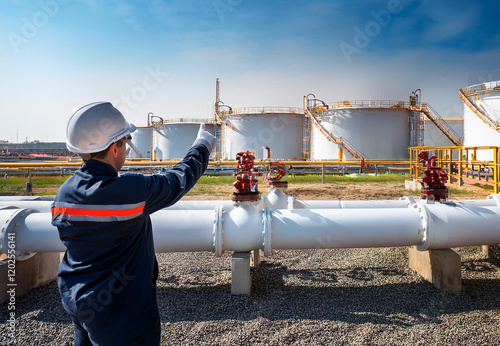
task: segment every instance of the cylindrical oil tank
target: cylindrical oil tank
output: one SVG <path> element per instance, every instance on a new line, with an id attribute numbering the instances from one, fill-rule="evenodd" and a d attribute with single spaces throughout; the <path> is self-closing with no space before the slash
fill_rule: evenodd
<path id="1" fill-rule="evenodd" d="M 304 117 L 302 110 L 293 108 L 287 109 L 249 108 L 251 109 L 238 109 L 224 119 L 227 125 L 223 127 L 223 159 L 235 159 L 237 153 L 248 151 L 254 152 L 257 159 L 264 158 L 262 147 L 270 147 L 271 159 L 303 159 L 302 149 Z"/>
<path id="2" fill-rule="evenodd" d="M 130 149 L 128 154 L 128 158 L 138 158 L 151 159 L 151 127 L 148 126 L 144 127 L 140 127 L 138 126 L 135 132 L 132 133 L 132 138 L 130 146 L 129 144 Z"/>
<path id="3" fill-rule="evenodd" d="M 377 107 L 375 102 L 375 106 L 347 108 L 349 107 L 334 108 L 327 110 L 319 120 L 323 128 L 332 136 L 346 140 L 352 148 L 362 155 L 358 156 L 370 159 L 405 159 L 409 158 L 408 148 L 410 143 L 409 111 L 403 107 L 398 107 L 399 103 L 395 103 L 396 107 Z M 313 123 L 311 127 L 311 160 L 320 160 L 338 159 L 341 151 L 344 159 L 350 159 L 354 157 L 345 147 L 329 140 Z"/>
<path id="4" fill-rule="evenodd" d="M 454 146 L 455 144 L 449 140 L 443 132 L 430 120 L 426 119 L 424 122 L 424 142 L 425 146 Z M 464 118 L 442 118 L 459 136 L 463 138 L 464 130 Z"/>
<path id="5" fill-rule="evenodd" d="M 480 118 L 475 113 L 468 105 L 464 103 L 464 147 L 494 146 L 496 147 L 500 146 L 500 132 L 496 130 L 486 123 Z M 463 90 L 469 98 L 472 99 L 476 107 L 486 113 L 492 121 L 497 122 L 500 120 L 500 81 L 495 81 L 467 87 Z M 476 160 L 493 160 L 493 152 L 490 150 L 478 150 L 476 156 Z"/>
<path id="6" fill-rule="evenodd" d="M 167 122 L 153 126 L 153 160 L 178 159 L 183 158 L 196 139 L 198 131 L 202 122 L 194 121 L 185 121 L 181 122 Z M 205 129 L 214 135 L 214 124 L 212 123 L 205 124 Z"/>

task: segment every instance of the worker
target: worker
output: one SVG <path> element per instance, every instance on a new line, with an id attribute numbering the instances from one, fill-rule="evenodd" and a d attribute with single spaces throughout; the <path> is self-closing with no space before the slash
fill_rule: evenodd
<path id="1" fill-rule="evenodd" d="M 156 282 L 158 274 L 158 265 L 155 254 L 150 214 L 175 203 L 192 188 L 207 168 L 210 153 L 218 140 L 201 126 L 196 139 L 184 158 L 166 173 L 147 176 L 140 174 L 117 175 L 125 162 L 126 145 L 135 129 L 110 102 L 97 102 L 82 107 L 73 114 L 67 125 L 67 148 L 84 158 L 83 166 L 61 186 L 52 205 L 52 224 L 58 228 L 60 238 L 67 249 L 58 270 L 58 285 L 64 307 L 72 319 L 75 333 L 75 345 L 160 345 L 160 321 L 156 295 Z"/>

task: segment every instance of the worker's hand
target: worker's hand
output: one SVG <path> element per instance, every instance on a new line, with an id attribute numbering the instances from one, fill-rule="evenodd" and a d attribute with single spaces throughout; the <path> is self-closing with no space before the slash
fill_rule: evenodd
<path id="1" fill-rule="evenodd" d="M 203 122 L 200 126 L 197 136 L 197 137 L 193 145 L 202 144 L 211 152 L 217 143 L 217 138 L 210 133 L 206 130 L 205 129 L 205 125 Z"/>

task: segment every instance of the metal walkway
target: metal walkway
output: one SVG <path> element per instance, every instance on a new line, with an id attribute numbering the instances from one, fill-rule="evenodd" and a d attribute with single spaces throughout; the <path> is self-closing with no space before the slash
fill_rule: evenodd
<path id="1" fill-rule="evenodd" d="M 493 88 L 484 88 L 485 84 L 481 84 L 479 85 L 469 87 L 464 90 L 460 88 L 459 93 L 460 97 L 465 104 L 482 120 L 488 125 L 497 131 L 500 131 L 499 121 L 492 119 L 484 109 L 481 109 L 471 97 L 472 96 L 489 92 L 498 92 L 498 85 Z"/>
<path id="2" fill-rule="evenodd" d="M 356 148 L 344 138 L 333 134 L 326 130 L 321 124 L 316 117 L 313 112 L 311 112 L 309 108 L 305 108 L 305 114 L 307 118 L 309 118 L 319 131 L 330 141 L 336 144 L 342 145 L 353 157 L 357 159 L 362 159 L 366 157 Z"/>
<path id="3" fill-rule="evenodd" d="M 420 108 L 412 109 L 412 110 L 421 112 L 439 128 L 443 133 L 455 146 L 459 146 L 463 145 L 463 138 L 459 136 L 443 118 L 427 103 L 421 101 Z"/>

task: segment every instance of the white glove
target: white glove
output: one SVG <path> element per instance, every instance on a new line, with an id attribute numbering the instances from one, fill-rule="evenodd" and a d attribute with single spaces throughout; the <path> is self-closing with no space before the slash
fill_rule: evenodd
<path id="1" fill-rule="evenodd" d="M 211 152 L 216 145 L 217 143 L 217 138 L 205 129 L 205 125 L 203 122 L 200 126 L 195 143 L 194 141 L 193 146 L 196 145 L 202 144 L 203 145 Z"/>

